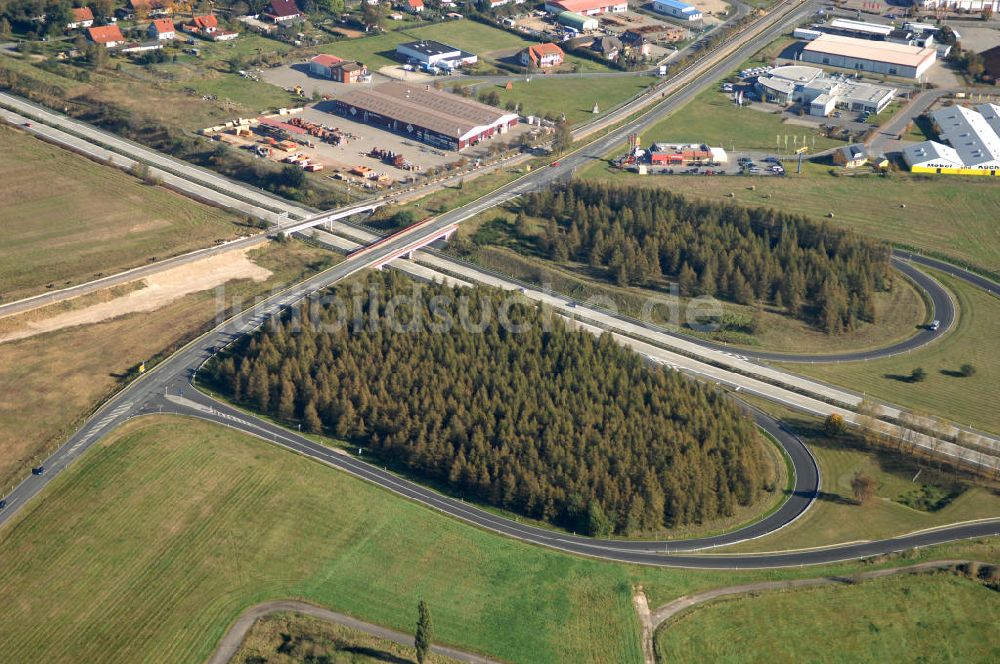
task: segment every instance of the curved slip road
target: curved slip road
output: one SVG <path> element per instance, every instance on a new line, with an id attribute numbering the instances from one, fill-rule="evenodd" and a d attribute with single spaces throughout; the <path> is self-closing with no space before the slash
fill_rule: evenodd
<path id="1" fill-rule="evenodd" d="M 892 260 L 893 267 L 910 279 L 929 301 L 931 318 L 939 321 L 938 330 L 923 327 L 910 337 L 883 347 L 866 350 L 824 354 L 810 354 L 760 351 L 747 347 L 716 342 L 652 323 L 641 321 L 634 317 L 607 309 L 593 302 L 576 300 L 572 297 L 552 292 L 567 302 L 600 311 L 619 320 L 646 328 L 674 338 L 681 339 L 706 349 L 713 350 L 753 361 L 801 363 L 823 363 L 864 361 L 884 358 L 916 350 L 946 334 L 954 325 L 958 317 L 957 307 L 950 293 L 940 282 L 910 264 L 910 259 L 894 254 Z M 539 284 L 522 281 L 516 278 L 437 251 L 427 251 L 445 262 L 440 266 L 445 270 L 459 265 L 464 270 L 457 274 L 466 275 L 470 269 L 508 283 L 513 287 L 521 286 L 531 290 L 539 290 Z"/>
<path id="2" fill-rule="evenodd" d="M 414 636 L 356 619 L 350 616 L 300 601 L 288 600 L 274 600 L 255 605 L 245 610 L 236 620 L 223 637 L 207 664 L 227 664 L 237 652 L 245 637 L 258 619 L 278 613 L 291 612 L 316 618 L 341 625 L 372 636 L 413 648 Z M 437 654 L 470 664 L 496 664 L 497 660 L 451 648 L 432 644 L 430 649 Z"/>
<path id="3" fill-rule="evenodd" d="M 896 250 L 894 254 L 904 260 L 935 269 L 960 279 L 993 295 L 1000 296 L 1000 284 L 989 278 L 951 263 L 921 254 L 907 251 Z"/>
<path id="4" fill-rule="evenodd" d="M 912 265 L 911 260 L 894 251 L 892 258 L 892 265 L 912 281 L 918 289 L 927 295 L 931 306 L 931 318 L 939 321 L 938 329 L 922 328 L 915 334 L 905 339 L 884 347 L 862 351 L 822 354 L 805 354 L 758 351 L 751 349 L 707 342 L 703 346 L 741 354 L 750 359 L 764 361 L 806 363 L 825 363 L 863 361 L 884 358 L 915 350 L 935 340 L 948 332 L 957 320 L 956 306 L 949 292 L 935 279 Z"/>
<path id="5" fill-rule="evenodd" d="M 961 539 L 1000 535 L 1000 518 L 909 534 L 881 541 L 859 542 L 819 549 L 755 554 L 711 553 L 712 549 L 773 533 L 801 516 L 813 504 L 820 485 L 819 471 L 812 456 L 801 442 L 778 422 L 754 412 L 756 422 L 778 440 L 788 453 L 795 471 L 794 490 L 778 510 L 759 521 L 728 533 L 706 537 L 666 541 L 603 540 L 545 529 L 491 513 L 458 499 L 449 497 L 398 476 L 338 449 L 328 448 L 289 430 L 219 401 L 189 385 L 182 387 L 143 406 L 139 414 L 173 413 L 194 416 L 242 431 L 340 469 L 399 495 L 476 526 L 506 536 L 570 553 L 620 562 L 661 566 L 720 569 L 756 569 L 821 564 L 867 557 Z"/>

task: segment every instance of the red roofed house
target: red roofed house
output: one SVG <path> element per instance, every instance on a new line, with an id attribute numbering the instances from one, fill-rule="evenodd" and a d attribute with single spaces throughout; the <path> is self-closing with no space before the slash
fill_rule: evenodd
<path id="1" fill-rule="evenodd" d="M 168 18 L 162 18 L 160 19 L 154 19 L 150 24 L 147 31 L 150 38 L 154 38 L 160 41 L 175 39 L 175 27 L 172 20 Z"/>
<path id="2" fill-rule="evenodd" d="M 92 27 L 87 29 L 88 38 L 95 43 L 102 44 L 108 48 L 114 48 L 124 43 L 125 40 L 117 24 L 108 26 Z"/>
<path id="3" fill-rule="evenodd" d="M 276 23 L 284 22 L 297 19 L 302 17 L 302 13 L 294 0 L 272 0 L 264 12 L 264 16 Z"/>
<path id="4" fill-rule="evenodd" d="M 423 0 L 406 0 L 407 9 L 409 12 L 414 14 L 418 14 L 424 10 L 424 5 Z"/>
<path id="5" fill-rule="evenodd" d="M 183 29 L 188 32 L 199 35 L 203 38 L 215 41 L 226 41 L 234 39 L 238 36 L 237 32 L 227 30 L 219 28 L 217 18 L 213 15 L 197 15 L 192 18 L 192 23 L 183 25 Z"/>
<path id="6" fill-rule="evenodd" d="M 360 63 L 352 61 L 345 61 L 333 55 L 321 54 L 312 58 L 309 63 L 309 70 L 311 74 L 345 84 L 352 84 L 368 78 L 368 69 Z"/>
<path id="7" fill-rule="evenodd" d="M 206 33 L 211 33 L 218 29 L 218 19 L 213 15 L 195 15 L 192 20 L 192 24 L 200 31 Z"/>
<path id="8" fill-rule="evenodd" d="M 94 22 L 94 17 L 92 11 L 89 7 L 82 7 L 78 8 L 70 8 L 71 21 L 66 25 L 67 29 L 88 28 L 92 26 Z"/>
<path id="9" fill-rule="evenodd" d="M 524 66 L 533 66 L 541 68 L 559 66 L 564 62 L 564 53 L 560 47 L 553 43 L 545 43 L 531 46 L 523 50 L 520 55 L 521 64 Z"/>

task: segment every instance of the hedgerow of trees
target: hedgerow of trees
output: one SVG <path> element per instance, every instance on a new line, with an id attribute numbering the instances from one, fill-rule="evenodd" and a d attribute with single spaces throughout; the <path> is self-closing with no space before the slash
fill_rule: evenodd
<path id="1" fill-rule="evenodd" d="M 511 333 L 493 314 L 480 332 L 456 324 L 448 331 L 394 329 L 386 321 L 385 298 L 411 288 L 401 276 L 378 274 L 366 284 L 387 293 L 377 304 L 365 300 L 359 322 L 331 331 L 339 307 L 306 303 L 300 319 L 295 315 L 262 330 L 207 366 L 208 380 L 237 401 L 315 432 L 326 432 L 364 446 L 382 462 L 491 505 L 595 535 L 657 530 L 732 515 L 737 506 L 751 504 L 763 490 L 773 490 L 774 479 L 752 421 L 718 392 L 678 374 L 650 367 L 607 335 L 599 338 L 553 319 L 545 330 L 546 313 L 524 302 L 515 303 L 508 311 L 508 320 L 527 329 Z M 484 312 L 496 311 L 504 294 L 483 288 L 455 290 L 432 284 L 424 288 L 415 306 L 422 321 L 461 319 L 460 297 L 467 297 L 468 320 L 481 321 Z M 346 286 L 335 292 L 351 302 Z"/>
<path id="2" fill-rule="evenodd" d="M 520 213 L 550 220 L 536 243 L 543 256 L 559 261 L 577 260 L 605 270 L 605 274 L 620 285 L 656 286 L 666 276 L 676 281 L 683 296 L 709 295 L 743 304 L 769 303 L 832 334 L 856 328 L 860 321 L 875 321 L 874 294 L 891 288 L 890 251 L 886 245 L 794 215 L 778 211 L 691 200 L 668 191 L 650 188 L 619 187 L 598 183 L 579 182 L 526 196 Z"/>

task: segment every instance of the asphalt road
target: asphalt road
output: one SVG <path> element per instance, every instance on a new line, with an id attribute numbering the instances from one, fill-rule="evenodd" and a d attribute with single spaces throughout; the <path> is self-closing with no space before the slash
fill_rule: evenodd
<path id="1" fill-rule="evenodd" d="M 917 253 L 896 250 L 895 255 L 913 263 L 938 270 L 967 282 L 995 296 L 1000 296 L 1000 284 L 988 278 L 964 268 L 945 261 Z"/>
<path id="2" fill-rule="evenodd" d="M 947 333 L 957 320 L 957 313 L 955 304 L 949 293 L 938 281 L 910 264 L 915 261 L 895 251 L 892 260 L 893 267 L 911 279 L 928 297 L 932 307 L 931 318 L 939 321 L 938 329 L 922 328 L 906 339 L 883 347 L 862 351 L 821 354 L 806 354 L 760 351 L 705 341 L 698 341 L 701 345 L 718 350 L 738 353 L 752 360 L 775 362 L 820 363 L 863 361 L 878 359 L 912 351 L 930 342 Z"/>

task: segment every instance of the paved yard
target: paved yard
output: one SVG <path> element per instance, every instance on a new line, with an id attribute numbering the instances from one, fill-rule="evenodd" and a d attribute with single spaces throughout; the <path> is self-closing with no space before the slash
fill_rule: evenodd
<path id="1" fill-rule="evenodd" d="M 963 48 L 970 49 L 980 53 L 996 46 L 1000 46 L 1000 30 L 994 27 L 981 27 L 969 25 L 966 22 L 958 21 L 951 24 L 954 29 L 958 31 L 961 36 L 961 43 Z"/>
<path id="2" fill-rule="evenodd" d="M 418 176 L 429 168 L 438 167 L 464 158 L 472 161 L 485 155 L 485 148 L 491 145 L 489 141 L 479 147 L 466 150 L 461 153 L 440 150 L 412 139 L 362 123 L 352 121 L 324 110 L 330 106 L 323 102 L 305 109 L 300 116 L 307 121 L 336 128 L 353 137 L 344 145 L 337 146 L 317 140 L 314 148 L 301 148 L 297 150 L 310 157 L 314 157 L 326 167 L 325 174 L 332 175 L 337 171 L 347 171 L 356 166 L 364 166 L 384 174 L 396 181 L 405 181 L 408 177 Z M 367 155 L 374 148 L 401 154 L 410 162 L 420 167 L 419 171 L 410 171 L 394 167 Z M 515 128 L 502 138 L 506 141 L 532 129 L 524 124 Z M 283 152 L 276 156 L 284 156 Z"/>

